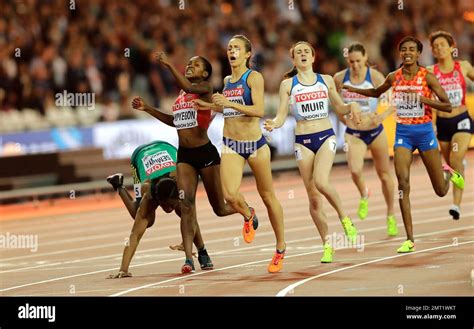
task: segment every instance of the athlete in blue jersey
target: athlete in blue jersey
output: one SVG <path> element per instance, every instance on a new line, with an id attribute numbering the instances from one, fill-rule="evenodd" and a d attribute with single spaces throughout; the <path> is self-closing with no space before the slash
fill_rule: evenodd
<path id="1" fill-rule="evenodd" d="M 235 35 L 228 43 L 227 54 L 232 70 L 232 74 L 224 79 L 225 88 L 222 94 L 213 94 L 213 103 L 208 103 L 202 100 L 194 100 L 198 109 L 211 108 L 216 111 L 223 113 L 225 120 L 224 126 L 222 154 L 220 171 L 225 199 L 234 209 L 244 216 L 243 235 L 245 242 L 249 243 L 253 241 L 258 224 L 254 209 L 247 205 L 243 196 L 239 191 L 245 163 L 248 162 L 256 179 L 258 191 L 267 209 L 270 220 L 276 236 L 276 251 L 272 260 L 268 267 L 268 271 L 272 273 L 280 271 L 286 247 L 284 236 L 283 211 L 281 206 L 275 195 L 272 180 L 272 175 L 270 161 L 270 150 L 262 134 L 260 126 L 260 119 L 264 114 L 264 82 L 261 74 L 248 68 L 251 55 L 251 43 L 245 36 Z"/>
<path id="2" fill-rule="evenodd" d="M 290 50 L 290 54 L 293 60 L 294 68 L 286 74 L 280 86 L 280 105 L 276 118 L 266 120 L 264 126 L 269 131 L 281 127 L 287 118 L 289 105 L 296 120 L 295 137 L 295 154 L 299 170 L 304 182 L 310 203 L 310 213 L 323 241 L 324 251 L 321 263 L 332 263 L 334 249 L 329 240 L 327 222 L 322 203 L 323 194 L 337 212 L 346 235 L 354 243 L 357 237 L 357 231 L 344 209 L 340 198 L 337 192 L 329 182 L 329 178 L 336 151 L 336 144 L 335 135 L 328 116 L 330 101 L 338 114 L 353 114 L 357 122 L 359 107 L 357 103 L 345 104 L 341 100 L 331 76 L 315 73 L 312 66 L 315 60 L 315 49 L 307 42 L 299 41 Z"/>
<path id="3" fill-rule="evenodd" d="M 386 80 L 380 72 L 368 66 L 368 57 L 364 46 L 359 43 L 354 43 L 348 49 L 347 61 L 350 67 L 335 74 L 334 79 L 342 98 L 345 103 L 358 102 L 361 108 L 361 122 L 358 126 L 352 119 L 340 115 L 340 119 L 347 127 L 345 137 L 346 144 L 345 149 L 348 163 L 352 178 L 359 191 L 361 198 L 359 203 L 358 216 L 362 220 L 368 216 L 368 207 L 369 189 L 366 185 L 363 175 L 364 158 L 368 148 L 370 148 L 377 174 L 382 184 L 382 189 L 387 207 L 387 234 L 394 237 L 399 233 L 394 215 L 394 183 L 389 171 L 390 165 L 387 137 L 381 122 L 391 113 L 391 108 L 387 109 L 381 116 L 377 114 L 378 99 L 354 93 L 345 89 L 339 90 L 343 84 L 361 88 L 373 88 L 382 84 Z"/>

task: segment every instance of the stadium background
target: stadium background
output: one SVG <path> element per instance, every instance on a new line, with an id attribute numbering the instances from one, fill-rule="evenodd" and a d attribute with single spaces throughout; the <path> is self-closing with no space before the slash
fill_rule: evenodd
<path id="1" fill-rule="evenodd" d="M 104 188 L 106 175 L 119 171 L 129 174 L 128 159 L 135 147 L 155 139 L 165 139 L 177 145 L 177 136 L 174 130 L 140 112 L 131 110 L 132 96 L 141 96 L 149 103 L 165 111 L 169 110 L 178 90 L 170 73 L 158 65 L 153 57 L 154 52 L 163 49 L 182 72 L 188 58 L 196 54 L 206 56 L 213 65 L 212 81 L 216 91 L 221 90 L 223 77 L 230 73 L 225 50 L 228 41 L 233 34 L 246 34 L 252 42 L 253 48 L 252 66 L 263 74 L 265 81 L 266 117 L 273 117 L 278 105 L 277 92 L 282 76 L 292 65 L 288 50 L 295 41 L 306 40 L 315 45 L 317 52 L 315 71 L 331 75 L 345 67 L 344 48 L 354 41 L 362 41 L 368 52 L 370 64 L 385 74 L 399 66 L 397 44 L 403 36 L 414 35 L 422 40 L 424 47 L 419 64 L 426 66 L 434 63 L 427 37 L 430 32 L 441 29 L 451 32 L 457 42 L 458 59 L 472 60 L 474 56 L 473 37 L 474 6 L 467 0 L 420 0 L 348 1 L 344 0 L 272 1 L 158 1 L 140 0 L 12 1 L 0 1 L 0 187 L 0 191 L 17 191 L 3 196 L 0 201 L 23 195 L 39 195 L 35 187 L 56 185 L 89 183 L 83 189 Z M 294 119 L 290 118 L 283 128 L 271 135 L 270 142 L 276 149 L 277 161 L 292 155 Z M 92 104 L 56 104 L 57 96 L 65 93 L 93 97 Z M 211 140 L 219 146 L 223 119 L 217 116 L 210 129 Z M 394 138 L 393 117 L 384 122 L 391 145 Z M 468 97 L 469 110 L 474 118 L 473 86 L 471 82 Z M 343 143 L 343 134 L 336 118 L 332 117 L 338 136 L 339 148 Z M 292 158 L 288 162 L 295 166 Z"/>

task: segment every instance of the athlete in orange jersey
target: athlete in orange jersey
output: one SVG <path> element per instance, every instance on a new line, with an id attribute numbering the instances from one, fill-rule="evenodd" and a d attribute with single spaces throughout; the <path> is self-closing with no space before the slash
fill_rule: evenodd
<path id="1" fill-rule="evenodd" d="M 434 75 L 418 65 L 418 59 L 422 51 L 422 43 L 414 37 L 404 37 L 398 45 L 401 58 L 403 62 L 401 67 L 387 76 L 384 83 L 377 88 L 361 89 L 348 86 L 342 88 L 370 97 L 378 97 L 392 86 L 393 90 L 393 98 L 392 103 L 396 110 L 397 123 L 396 130 L 394 163 L 399 187 L 399 202 L 407 235 L 407 239 L 396 252 L 403 253 L 414 251 L 414 241 L 409 193 L 410 193 L 409 178 L 414 149 L 418 149 L 424 164 L 428 172 L 435 193 L 441 197 L 448 193 L 450 178 L 455 184 L 464 185 L 462 176 L 447 166 L 443 168 L 437 142 L 432 125 L 432 107 L 443 112 L 451 112 L 452 108 L 447 95 Z M 432 91 L 436 94 L 439 100 L 432 99 Z M 448 172 L 443 177 L 443 169 Z"/>

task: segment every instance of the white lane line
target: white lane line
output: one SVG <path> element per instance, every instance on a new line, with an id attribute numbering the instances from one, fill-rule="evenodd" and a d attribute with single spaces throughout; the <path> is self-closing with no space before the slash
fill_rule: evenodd
<path id="1" fill-rule="evenodd" d="M 78 277 L 102 273 L 106 272 L 117 271 L 117 267 L 107 269 L 77 274 L 39 281 L 34 282 L 11 287 L 2 289 L 0 289 L 0 292 L 8 291 L 31 286 L 52 282 Z M 274 245 L 274 242 L 270 243 L 250 247 L 226 250 L 213 253 L 213 255 L 219 255 L 238 251 L 255 249 Z M 182 257 L 176 258 L 131 265 L 130 268 L 138 267 L 162 263 L 177 261 L 182 261 Z M 428 234 L 429 235 L 454 231 L 465 229 L 474 228 L 474 227 L 467 226 L 465 227 L 459 228 L 436 232 Z M 315 236 L 309 238 L 287 241 L 287 243 L 292 243 L 315 240 L 319 239 Z M 268 261 L 271 259 L 266 259 L 264 260 L 236 265 L 231 267 L 227 267 L 226 269 L 248 265 Z M 380 242 L 366 243 L 363 246 L 371 245 L 375 243 L 384 243 L 403 239 L 405 238 L 395 238 L 397 239 L 385 240 L 381 240 Z M 360 231 L 360 233 L 380 230 L 384 230 L 386 226 L 379 226 L 381 227 L 372 228 Z M 445 217 L 442 217 L 418 223 L 419 224 L 430 222 L 436 222 L 445 220 Z M 218 269 L 216 270 L 185 276 L 187 277 L 194 276 L 198 274 L 209 273 L 224 269 Z M 319 250 L 297 255 L 300 256 L 313 254 L 321 251 Z M 425 236 L 427 234 L 421 234 L 417 237 Z M 286 258 L 296 257 L 294 256 L 286 256 Z M 273 234 L 273 232 L 269 232 L 269 234 Z"/>
<path id="2" fill-rule="evenodd" d="M 78 277 L 102 273 L 107 272 L 116 271 L 116 268 L 110 268 L 108 269 L 100 270 L 89 272 L 72 275 L 51 279 L 34 282 L 3 289 L 0 289 L 0 292 L 12 290 L 35 285 L 63 280 Z M 227 250 L 214 253 L 212 254 L 217 255 L 229 253 L 244 250 L 248 250 L 270 246 L 274 245 L 274 243 L 268 243 L 266 244 L 243 248 Z M 132 268 L 162 263 L 177 261 L 182 261 L 182 257 L 176 258 L 164 260 L 149 262 L 133 265 L 129 266 Z M 422 224 L 436 222 L 446 220 L 442 217 L 420 222 L 417 224 Z M 385 229 L 385 226 L 381 226 L 379 227 L 366 229 L 360 231 L 361 233 L 375 231 Z M 299 239 L 287 242 L 290 243 L 301 242 L 306 241 L 317 240 L 317 237 L 309 237 L 311 238 Z M 301 255 L 312 254 L 320 251 L 312 251 Z M 381 242 L 388 242 L 396 240 L 394 239 L 390 240 L 384 240 Z M 369 245 L 374 243 L 367 243 L 364 245 Z M 297 228 L 296 230 L 300 230 L 303 228 Z M 78 262 L 74 260 L 70 263 Z M 238 265 L 235 267 L 243 266 L 245 265 Z M 268 232 L 266 233 L 270 234 L 273 232 Z M 291 258 L 291 256 L 287 256 L 287 258 Z M 461 230 L 459 228 L 454 230 Z M 421 234 L 420 236 L 425 236 Z"/>
<path id="3" fill-rule="evenodd" d="M 448 245 L 440 246 L 413 252 L 409 253 L 395 255 L 381 258 L 341 268 L 320 274 L 304 279 L 292 284 L 281 290 L 275 295 L 278 297 L 283 297 L 287 295 L 290 291 L 294 291 L 295 288 L 315 279 L 330 275 L 336 273 L 359 267 L 370 264 L 384 261 L 397 258 L 426 252 L 441 249 L 452 247 L 456 247 L 462 245 L 474 243 L 474 240 L 470 241 L 462 242 L 455 244 L 452 243 Z"/>
<path id="4" fill-rule="evenodd" d="M 0 271 L 0 274 L 4 273 L 19 272 L 25 270 L 27 270 L 50 267 L 58 265 L 74 263 L 111 258 L 121 257 L 123 253 L 118 253 L 116 254 L 108 255 L 63 261 L 47 264 L 37 265 Z M 291 229 L 287 229 L 285 233 L 290 233 L 309 230 L 315 227 L 313 225 L 305 226 Z M 165 250 L 169 250 L 168 246 L 167 247 L 156 248 L 136 251 L 136 255 Z M 222 239 L 217 239 L 206 241 L 206 245 L 222 242 L 233 242 L 235 238 L 220 238 Z M 439 217 L 419 222 L 416 224 L 425 224 L 445 220 L 445 217 Z M 178 235 L 174 236 L 163 236 L 155 238 L 150 238 L 144 241 L 148 243 L 152 241 L 158 241 L 165 238 L 178 238 Z M 2 259 L 2 261 L 8 261 L 33 257 L 31 256 L 18 256 L 20 257 L 6 258 Z M 302 219 L 306 220 L 308 216 L 296 216 L 292 218 L 292 222 L 299 221 Z M 436 208 L 432 208 L 428 211 L 413 211 L 413 213 L 419 212 L 428 213 L 431 211 L 436 211 L 445 207 L 440 207 Z M 259 233 L 259 236 L 265 236 L 275 234 L 271 231 Z M 381 216 L 373 216 L 372 221 L 380 219 L 385 219 L 385 215 Z M 336 221 L 335 221 L 328 224 L 329 227 L 341 225 Z M 236 229 L 234 227 L 230 227 L 226 229 L 222 229 L 223 231 Z M 373 231 L 369 228 L 364 230 L 364 232 L 369 232 Z M 53 254 L 62 253 L 65 251 L 60 251 L 58 252 L 53 252 Z M 466 215 L 474 215 L 474 212 L 465 214 Z M 373 229 L 374 230 L 378 230 L 381 228 L 377 227 Z M 91 249 L 93 247 L 86 247 L 87 249 Z"/>
<path id="5" fill-rule="evenodd" d="M 123 246 L 124 240 L 121 242 L 90 245 L 86 247 L 64 249 L 56 251 L 41 253 L 37 253 L 26 255 L 7 258 L 2 257 L 2 261 L 6 262 L 14 260 L 20 260 L 40 257 L 52 255 L 57 255 L 70 253 L 109 247 L 119 246 Z M 425 207 L 421 207 L 412 211 L 412 215 L 423 214 L 431 212 L 437 212 L 441 210 L 445 210 L 447 206 L 440 206 L 426 209 Z M 158 241 L 168 239 L 181 238 L 181 235 L 179 233 L 164 236 L 152 237 L 154 238 L 148 237 L 142 242 L 147 242 Z M 235 226 L 213 229 L 206 229 L 206 234 L 213 233 L 237 230 L 241 227 L 236 225 Z M 305 211 L 304 214 L 300 216 L 295 216 L 291 218 L 292 222 L 303 220 L 308 220 L 309 214 Z M 385 215 L 380 216 L 375 216 L 369 219 L 372 221 L 379 219 L 386 219 Z M 463 216 L 469 216 L 474 215 L 474 211 L 469 213 L 463 213 Z M 336 223 L 335 226 L 340 225 L 339 221 L 332 221 L 329 225 Z M 306 226 L 305 230 L 315 226 Z M 273 234 L 273 232 L 266 232 L 262 234 Z M 385 209 L 385 205 L 380 207 L 380 209 Z M 378 206 L 370 208 L 373 210 Z M 402 222 L 399 219 L 399 224 Z M 444 216 L 445 219 L 449 217 Z M 291 233 L 291 230 L 287 231 Z"/>
<path id="6" fill-rule="evenodd" d="M 189 275 L 182 276 L 141 286 L 125 290 L 112 295 L 110 296 L 113 297 L 120 296 L 139 290 L 162 284 L 181 280 L 203 275 L 240 267 L 266 262 L 270 261 L 270 259 L 265 259 L 263 260 L 255 261 L 246 263 L 238 264 L 217 269 L 210 271 L 205 271 Z M 445 230 L 433 232 L 422 234 L 416 235 L 419 237 L 451 232 L 466 229 L 474 229 L 474 226 L 464 226 L 466 227 Z M 390 242 L 397 240 L 403 240 L 406 238 L 403 237 L 390 240 L 381 240 L 365 244 L 365 246 L 385 243 Z M 295 255 L 285 256 L 285 258 L 290 258 L 297 257 L 314 254 L 321 252 L 321 250 L 315 251 L 298 254 Z"/>

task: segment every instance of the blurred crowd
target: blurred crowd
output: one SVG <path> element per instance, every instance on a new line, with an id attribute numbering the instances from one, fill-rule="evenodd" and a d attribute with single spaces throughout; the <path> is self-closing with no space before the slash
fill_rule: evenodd
<path id="1" fill-rule="evenodd" d="M 194 55 L 201 55 L 209 59 L 213 66 L 212 82 L 216 90 L 222 89 L 222 78 L 230 72 L 226 56 L 226 44 L 233 34 L 244 34 L 251 40 L 253 48 L 252 65 L 264 74 L 266 93 L 277 93 L 282 76 L 293 65 L 287 51 L 295 41 L 306 40 L 315 45 L 317 51 L 316 70 L 331 75 L 346 66 L 342 50 L 356 40 L 366 45 L 371 64 L 385 74 L 399 65 L 397 43 L 403 36 L 414 35 L 421 39 L 425 47 L 419 64 L 428 65 L 433 63 L 428 37 L 429 33 L 441 29 L 451 32 L 457 43 L 459 58 L 471 60 L 474 56 L 472 14 L 474 10 L 471 0 L 308 0 L 304 1 L 226 0 L 1 0 L 0 8 L 0 110 L 32 108 L 44 113 L 55 103 L 55 95 L 66 90 L 70 93 L 95 93 L 95 101 L 104 105 L 103 121 L 131 117 L 130 96 L 140 95 L 158 108 L 164 98 L 176 96 L 178 90 L 169 72 L 156 63 L 153 54 L 160 49 L 166 51 L 172 62 L 183 72 L 188 59 Z"/>

